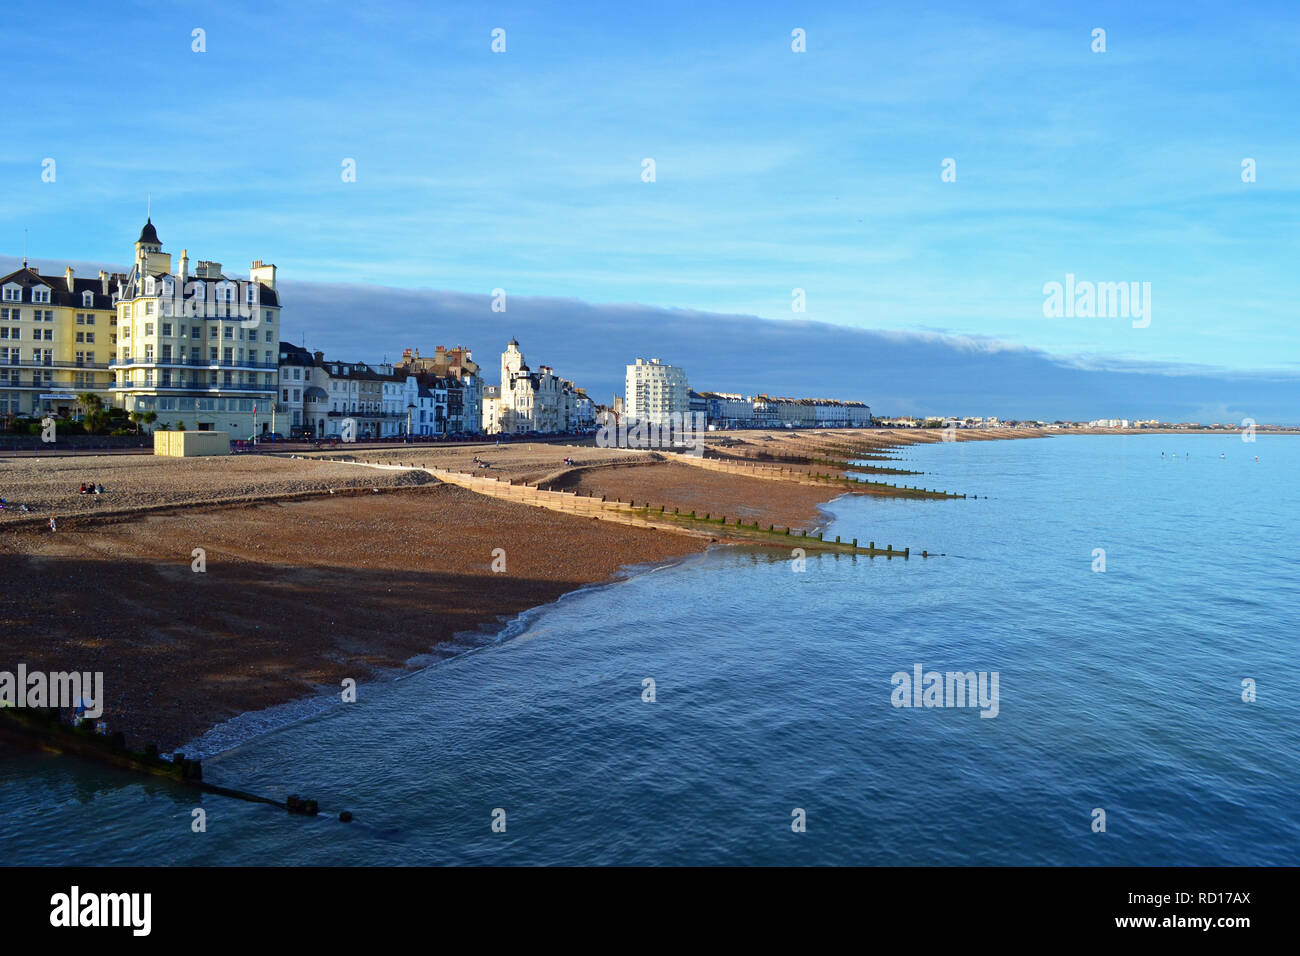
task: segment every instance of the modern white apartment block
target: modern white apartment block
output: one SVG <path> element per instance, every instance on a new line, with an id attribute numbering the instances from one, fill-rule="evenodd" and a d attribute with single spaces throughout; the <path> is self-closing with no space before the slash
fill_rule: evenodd
<path id="1" fill-rule="evenodd" d="M 644 423 L 662 427 L 673 421 L 680 422 L 688 418 L 690 411 L 689 387 L 684 369 L 664 364 L 658 358 L 647 360 L 637 357 L 635 364 L 626 365 L 624 414 L 628 424 Z"/>

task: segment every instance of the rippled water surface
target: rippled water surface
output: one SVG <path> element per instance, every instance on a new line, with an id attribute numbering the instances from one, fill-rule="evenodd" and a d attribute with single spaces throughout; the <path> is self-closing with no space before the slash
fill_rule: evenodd
<path id="1" fill-rule="evenodd" d="M 412 863 L 1294 864 L 1300 861 L 1300 748 L 1297 522 L 1300 439 L 1160 435 L 942 444 L 905 449 L 902 457 L 926 476 L 902 481 L 979 495 L 960 501 L 836 500 L 831 534 L 944 553 L 941 558 L 894 560 L 809 556 L 801 574 L 783 552 L 723 549 L 581 593 L 524 616 L 497 639 L 393 683 L 362 686 L 359 703 L 312 708 L 312 717 L 260 735 L 204 764 L 207 778 L 261 792 L 312 794 L 324 807 L 354 811 L 356 823 L 289 818 L 276 810 L 188 792 L 56 758 L 0 752 L 0 833 L 7 863 Z M 999 672 L 999 715 L 989 720 L 970 708 L 893 708 L 891 674 L 923 669 Z M 207 808 L 207 833 L 191 833 L 191 810 Z M 1091 832 L 1093 808 L 1107 811 L 1107 833 Z M 1244 678 L 1257 681 L 1258 701 L 1242 702 Z M 806 811 L 807 832 L 791 832 L 793 809 Z M 494 809 L 505 810 L 506 833 L 491 831 Z M 655 680 L 656 702 L 642 702 L 644 678 Z M 1096 548 L 1105 549 L 1105 573 L 1093 572 Z"/>

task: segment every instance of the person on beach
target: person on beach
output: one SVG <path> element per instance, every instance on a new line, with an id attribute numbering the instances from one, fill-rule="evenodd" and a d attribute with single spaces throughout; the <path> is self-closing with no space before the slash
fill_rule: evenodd
<path id="1" fill-rule="evenodd" d="M 83 482 L 80 486 L 79 493 L 83 495 L 88 493 L 87 485 Z"/>
<path id="2" fill-rule="evenodd" d="M 51 517 L 49 520 L 49 528 L 52 533 L 56 532 L 57 528 L 55 518 Z"/>
<path id="3" fill-rule="evenodd" d="M 94 494 L 100 495 L 104 493 L 104 489 L 102 485 L 97 484 L 94 488 Z"/>

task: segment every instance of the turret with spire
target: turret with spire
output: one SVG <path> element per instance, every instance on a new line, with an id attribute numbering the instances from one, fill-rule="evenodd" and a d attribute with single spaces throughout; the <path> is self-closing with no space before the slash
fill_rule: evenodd
<path id="1" fill-rule="evenodd" d="M 147 275 L 171 272 L 170 254 L 164 254 L 161 250 L 162 245 L 150 216 L 142 229 L 140 235 L 135 244 L 135 260 L 137 279 Z"/>

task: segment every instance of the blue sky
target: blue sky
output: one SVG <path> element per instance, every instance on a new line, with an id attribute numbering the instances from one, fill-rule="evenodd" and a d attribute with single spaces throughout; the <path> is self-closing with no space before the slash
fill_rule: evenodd
<path id="1" fill-rule="evenodd" d="M 13 16 L 3 24 L 10 109 L 0 151 L 0 254 L 20 256 L 25 228 L 32 256 L 43 261 L 126 263 L 150 193 L 164 248 L 244 269 L 253 257 L 275 262 L 286 280 L 550 298 L 604 306 L 633 305 L 900 332 L 999 342 L 1101 370 L 1144 368 L 1238 381 L 1241 373 L 1300 374 L 1296 320 L 1300 198 L 1300 14 L 1293 5 L 1125 4 L 856 5 L 728 4 L 579 5 L 447 4 L 65 4 L 53 3 L 35 31 Z M 1151 283 L 1151 326 L 1135 330 L 1126 318 L 1044 318 L 1042 285 L 1070 273 L 1083 280 Z M 385 329 L 385 340 L 336 343 L 362 359 L 454 339 L 494 356 L 497 343 L 478 340 L 472 317 L 430 316 Z M 324 315 L 294 315 L 286 301 L 286 327 L 323 325 Z M 954 400 L 979 411 L 979 378 Z M 506 29 L 506 53 L 490 52 L 492 28 Z M 807 53 L 790 51 L 793 28 L 806 30 Z M 207 52 L 191 52 L 192 29 L 205 29 Z M 1257 182 L 1241 182 L 1241 161 L 1256 160 Z M 341 182 L 343 159 L 356 159 L 357 182 Z M 791 311 L 792 289 L 805 289 L 807 312 Z M 1090 50 L 1095 27 L 1106 29 L 1106 53 Z M 629 341 L 638 355 L 661 352 L 655 341 Z M 956 160 L 956 182 L 941 182 L 941 162 Z M 44 158 L 56 160 L 56 182 L 41 182 Z M 656 160 L 656 182 L 640 179 L 645 157 Z M 587 334 L 557 318 L 556 337 Z M 1206 408 L 1232 402 L 1207 393 Z M 861 397 L 873 399 L 867 367 Z"/>

